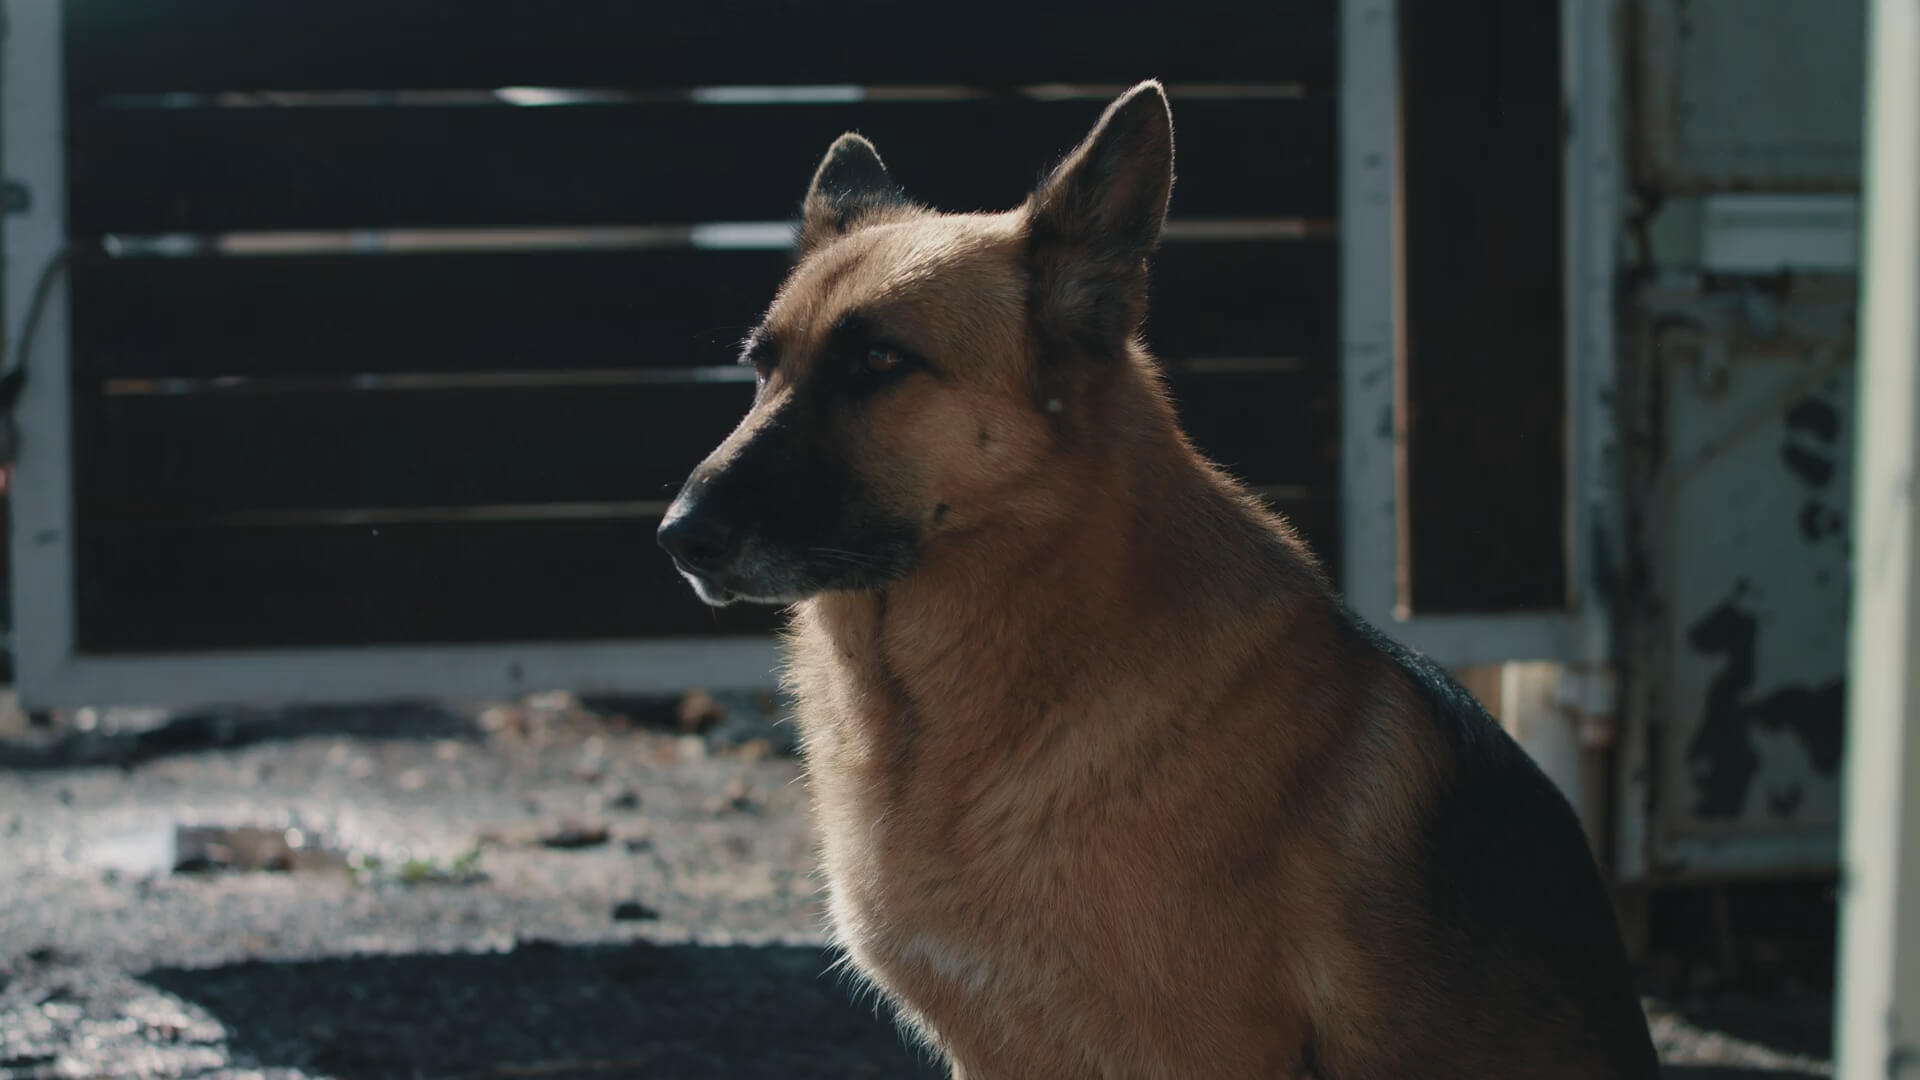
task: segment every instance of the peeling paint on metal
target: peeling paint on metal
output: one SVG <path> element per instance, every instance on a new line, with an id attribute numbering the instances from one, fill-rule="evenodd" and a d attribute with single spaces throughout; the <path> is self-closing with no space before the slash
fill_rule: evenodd
<path id="1" fill-rule="evenodd" d="M 1753 591 L 1750 581 L 1741 579 L 1729 597 L 1688 628 L 1688 641 L 1695 652 L 1720 659 L 1723 666 L 1708 690 L 1705 713 L 1686 752 L 1693 781 L 1693 813 L 1704 819 L 1739 818 L 1750 803 L 1751 789 L 1763 763 L 1760 736 L 1790 733 L 1799 740 L 1814 770 L 1831 777 L 1839 767 L 1844 713 L 1844 685 L 1838 677 L 1816 685 L 1786 687 L 1754 701 L 1749 694 L 1756 680 L 1756 657 L 1760 620 L 1742 602 Z M 1771 773 L 1759 794 L 1774 817 L 1791 817 L 1805 799 L 1806 783 L 1790 774 Z"/>
<path id="2" fill-rule="evenodd" d="M 1832 481 L 1835 465 L 1831 458 L 1822 456 L 1804 447 L 1789 443 L 1782 447 L 1782 456 L 1789 468 L 1804 482 L 1813 487 L 1825 487 Z"/>
<path id="3" fill-rule="evenodd" d="M 1793 404 L 1784 417 L 1788 436 L 1781 449 L 1783 459 L 1791 471 L 1810 488 L 1825 489 L 1831 484 L 1836 470 L 1835 453 L 1840 421 L 1838 411 L 1831 405 L 1817 397 L 1803 397 Z M 1807 509 L 1815 509 L 1819 504 L 1810 502 Z M 1803 523 L 1807 514 L 1803 509 Z"/>
<path id="4" fill-rule="evenodd" d="M 1795 403 L 1787 413 L 1786 422 L 1790 430 L 1803 431 L 1826 443 L 1830 443 L 1837 438 L 1839 431 L 1839 414 L 1833 406 L 1815 397 L 1806 397 Z M 1830 379 L 1827 385 L 1831 388 L 1832 384 Z"/>
<path id="5" fill-rule="evenodd" d="M 1818 543 L 1830 537 L 1842 535 L 1846 522 L 1843 516 L 1818 502 L 1811 500 L 1804 504 L 1798 519 L 1802 534 L 1809 543 Z M 1825 585 L 1830 577 L 1823 571 L 1816 574 L 1816 583 Z"/>
<path id="6" fill-rule="evenodd" d="M 1852 372 L 1855 296 L 1849 279 L 1800 274 L 1788 279 L 1685 281 L 1671 278 L 1649 285 L 1635 296 L 1641 335 L 1625 426 L 1638 434 L 1631 449 L 1635 535 L 1628 566 L 1646 564 L 1647 579 L 1632 589 L 1634 670 L 1649 683 L 1631 696 L 1645 719 L 1630 719 L 1622 745 L 1633 753 L 1626 769 L 1646 767 L 1651 811 L 1641 873 L 1689 876 L 1827 866 L 1837 854 L 1851 504 Z M 1747 296 L 1774 287 L 1759 321 Z"/>

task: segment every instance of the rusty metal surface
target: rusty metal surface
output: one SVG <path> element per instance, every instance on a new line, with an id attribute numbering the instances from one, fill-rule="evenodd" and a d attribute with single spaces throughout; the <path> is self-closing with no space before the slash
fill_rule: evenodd
<path id="1" fill-rule="evenodd" d="M 1860 0 L 1635 0 L 1625 52 L 1636 180 L 1642 188 L 1666 194 L 1718 191 L 1852 191 L 1859 186 L 1863 81 L 1864 5 Z"/>
<path id="2" fill-rule="evenodd" d="M 1698 278 L 1690 285 L 1649 287 L 1637 297 L 1643 390 L 1637 539 L 1645 567 L 1643 619 L 1634 660 L 1644 686 L 1635 698 L 1646 733 L 1628 741 L 1634 796 L 1648 800 L 1643 871 L 1672 876 L 1828 868 L 1836 858 L 1844 692 L 1853 403 L 1854 291 L 1850 278 Z"/>

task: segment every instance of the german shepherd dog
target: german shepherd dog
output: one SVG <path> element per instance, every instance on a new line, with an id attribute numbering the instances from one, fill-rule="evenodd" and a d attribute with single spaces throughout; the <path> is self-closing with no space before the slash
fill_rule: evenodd
<path id="1" fill-rule="evenodd" d="M 758 375 L 751 411 L 688 479 L 659 528 L 659 540 L 705 602 L 790 605 L 789 669 L 820 833 L 832 928 L 849 961 L 962 1078 L 1655 1078 L 1659 1069 L 1609 899 L 1570 804 L 1457 682 L 1351 615 L 1290 526 L 1193 448 L 1141 338 L 1149 269 L 1172 187 L 1172 117 L 1158 82 L 1130 89 L 1016 210 L 946 214 L 910 202 L 867 140 L 847 133 L 826 151 L 803 202 L 798 261 L 741 353 Z"/>

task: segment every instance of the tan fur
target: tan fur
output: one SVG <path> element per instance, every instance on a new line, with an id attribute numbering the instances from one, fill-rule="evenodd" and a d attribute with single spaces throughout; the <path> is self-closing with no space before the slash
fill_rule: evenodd
<path id="1" fill-rule="evenodd" d="M 1445 1000 L 1431 969 L 1415 846 L 1453 759 L 1407 671 L 1350 631 L 1335 594 L 1288 526 L 1195 452 L 1178 426 L 1155 364 L 1136 341 L 1099 367 L 1049 381 L 1050 348 L 1031 310 L 1030 205 L 1006 215 L 896 211 L 842 235 L 813 226 L 807 252 L 762 325 L 783 356 L 730 446 L 744 442 L 811 377 L 835 319 L 857 309 L 936 362 L 938 373 L 904 380 L 873 405 L 839 415 L 827 437 L 891 510 L 924 530 L 913 570 L 883 589 L 823 592 L 795 606 L 788 645 L 835 933 L 856 967 L 968 1078 L 1205 1078 L 1612 1075 L 1570 1063 L 1564 1071 L 1484 1072 L 1485 1059 L 1436 1062 L 1450 1030 L 1500 1002 Z"/>

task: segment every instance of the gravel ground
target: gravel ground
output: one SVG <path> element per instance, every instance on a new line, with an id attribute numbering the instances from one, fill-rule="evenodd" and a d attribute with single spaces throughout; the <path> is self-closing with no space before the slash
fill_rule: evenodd
<path id="1" fill-rule="evenodd" d="M 37 729 L 9 710 L 0 735 L 0 1080 L 97 1077 L 605 1077 L 937 1077 L 876 1006 L 829 968 L 803 783 L 771 700 L 688 701 L 684 726 L 671 705 L 540 696 L 514 703 L 193 715 L 84 710 Z M 1724 998 L 1652 1005 L 1656 1036 L 1677 1078 L 1826 1076 L 1824 1027 L 1806 1010 Z"/>

